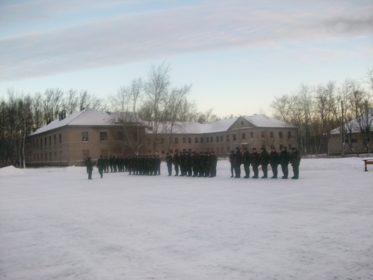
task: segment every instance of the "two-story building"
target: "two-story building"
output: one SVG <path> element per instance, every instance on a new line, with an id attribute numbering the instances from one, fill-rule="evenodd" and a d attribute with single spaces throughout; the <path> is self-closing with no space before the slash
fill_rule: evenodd
<path id="1" fill-rule="evenodd" d="M 144 139 L 145 129 L 143 124 L 134 120 L 130 115 L 123 116 L 119 113 L 114 114 L 87 109 L 53 121 L 47 125 L 38 129 L 28 137 L 27 150 L 27 164 L 35 166 L 56 165 L 69 165 L 82 164 L 85 159 L 89 157 L 96 159 L 101 155 L 105 157 L 114 155 L 119 156 L 133 153 L 140 150 Z"/>
<path id="2" fill-rule="evenodd" d="M 214 122 L 201 124 L 199 123 L 176 123 L 172 125 L 169 123 L 160 125 L 157 133 L 147 128 L 146 133 L 145 149 L 147 153 L 156 152 L 162 154 L 170 150 L 172 151 L 191 150 L 201 152 L 214 152 L 220 156 L 227 156 L 229 152 L 237 147 L 245 147 L 250 150 L 254 147 L 258 149 L 264 146 L 268 149 L 273 146 L 278 149 L 282 146 L 290 147 L 297 146 L 297 128 L 281 121 L 261 114 L 255 114 L 257 115 L 239 117 L 221 120 Z"/>

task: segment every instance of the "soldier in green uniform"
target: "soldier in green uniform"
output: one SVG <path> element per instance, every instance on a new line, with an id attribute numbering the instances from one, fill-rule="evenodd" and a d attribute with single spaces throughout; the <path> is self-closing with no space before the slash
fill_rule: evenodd
<path id="1" fill-rule="evenodd" d="M 278 174 L 278 173 L 279 155 L 274 146 L 271 147 L 270 159 L 270 163 L 273 175 L 272 177 L 273 179 L 277 178 Z"/>
<path id="2" fill-rule="evenodd" d="M 217 160 L 218 160 L 217 156 L 213 151 L 210 156 L 210 177 L 216 177 L 217 169 Z"/>
<path id="3" fill-rule="evenodd" d="M 260 156 L 260 164 L 262 168 L 263 174 L 262 178 L 268 178 L 268 170 L 269 158 L 269 154 L 264 146 L 263 148 L 262 146 Z"/>
<path id="4" fill-rule="evenodd" d="M 258 153 L 255 147 L 252 149 L 251 158 L 251 163 L 253 170 L 254 175 L 255 176 L 251 177 L 255 179 L 258 178 L 259 173 L 259 169 L 258 169 L 260 162 L 259 154 Z"/>
<path id="5" fill-rule="evenodd" d="M 177 150 L 174 154 L 173 158 L 173 162 L 175 171 L 175 176 L 178 176 L 179 175 L 179 171 L 180 157 L 178 152 Z"/>
<path id="6" fill-rule="evenodd" d="M 245 172 L 245 174 L 244 178 L 250 178 L 250 171 L 251 157 L 250 152 L 246 149 L 248 148 L 244 148 L 244 152 L 242 157 L 243 161 L 244 168 Z"/>
<path id="7" fill-rule="evenodd" d="M 288 177 L 288 169 L 289 159 L 289 155 L 285 146 L 282 146 L 281 149 L 280 156 L 279 154 L 279 159 L 283 175 L 282 177 L 283 179 L 287 179 Z"/>
<path id="8" fill-rule="evenodd" d="M 231 177 L 232 178 L 234 177 L 235 165 L 235 155 L 233 149 L 230 153 L 229 158 L 230 163 Z"/>
<path id="9" fill-rule="evenodd" d="M 236 147 L 235 160 L 235 176 L 236 174 L 235 178 L 240 178 L 241 174 L 242 155 L 242 154 L 239 147 Z"/>
<path id="10" fill-rule="evenodd" d="M 298 179 L 299 177 L 299 167 L 301 158 L 300 155 L 299 151 L 297 148 L 293 147 L 290 156 L 290 162 L 292 166 L 293 171 L 293 175 L 292 179 Z"/>
<path id="11" fill-rule="evenodd" d="M 88 157 L 85 162 L 86 168 L 88 175 L 88 179 L 90 180 L 92 179 L 93 163 L 90 157 Z"/>
<path id="12" fill-rule="evenodd" d="M 168 176 L 171 176 L 172 174 L 172 155 L 169 153 L 167 153 L 166 156 L 166 161 L 168 172 Z"/>
<path id="13" fill-rule="evenodd" d="M 97 165 L 100 176 L 100 178 L 103 178 L 103 174 L 105 166 L 105 164 L 104 160 L 101 155 L 100 156 L 97 162 Z"/>

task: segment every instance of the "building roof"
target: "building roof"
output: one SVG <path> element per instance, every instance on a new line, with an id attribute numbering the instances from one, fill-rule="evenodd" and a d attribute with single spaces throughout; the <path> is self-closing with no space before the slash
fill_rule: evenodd
<path id="1" fill-rule="evenodd" d="M 128 122 L 135 122 L 134 114 L 130 113 L 117 113 L 101 112 L 91 109 L 85 109 L 85 110 L 78 112 L 73 113 L 65 118 L 60 120 L 59 119 L 55 120 L 31 133 L 31 135 L 35 135 L 49 131 L 66 126 L 105 126 L 116 125 L 120 123 L 124 118 Z"/>
<path id="2" fill-rule="evenodd" d="M 367 117 L 364 113 L 360 119 L 355 119 L 349 122 L 344 125 L 346 131 L 353 133 L 360 133 L 360 123 L 364 125 L 364 124 L 368 123 L 370 128 L 370 131 L 373 131 L 373 108 L 370 108 L 368 112 L 368 120 Z M 338 127 L 330 131 L 330 134 L 335 135 L 340 134 L 341 126 Z"/>
<path id="3" fill-rule="evenodd" d="M 245 116 L 244 118 L 248 121 L 254 126 L 260 128 L 295 128 L 295 126 L 286 123 L 280 120 L 273 118 L 267 116 L 263 114 L 256 114 L 249 116 Z"/>
<path id="4" fill-rule="evenodd" d="M 117 113 L 101 112 L 91 109 L 84 109 L 86 110 L 74 113 L 61 120 L 57 119 L 42 127 L 33 132 L 31 135 L 35 135 L 66 126 L 108 126 L 120 124 L 122 120 L 128 123 L 137 123 L 135 122 L 144 123 L 138 119 L 135 114 L 128 112 L 123 113 L 115 112 Z M 220 120 L 209 123 L 195 123 L 177 122 L 173 125 L 172 132 L 175 134 L 193 134 L 216 133 L 228 131 L 237 120 L 241 118 L 249 122 L 250 126 L 261 128 L 294 128 L 294 127 L 282 121 L 260 114 L 256 114 L 251 116 L 238 117 Z M 158 133 L 170 133 L 171 127 L 171 123 L 160 123 Z M 146 131 L 150 134 L 150 130 Z"/>
<path id="5" fill-rule="evenodd" d="M 238 119 L 242 118 L 248 121 L 253 127 L 260 128 L 295 128 L 295 127 L 284 122 L 267 116 L 262 114 L 254 114 L 256 115 L 225 119 L 209 123 L 195 123 L 177 122 L 173 125 L 172 130 L 172 134 L 196 134 L 213 133 L 217 133 L 221 132 L 228 131 L 231 127 Z M 162 123 L 159 127 L 159 133 L 170 133 L 171 127 L 171 123 Z M 150 133 L 151 129 L 146 132 Z"/>

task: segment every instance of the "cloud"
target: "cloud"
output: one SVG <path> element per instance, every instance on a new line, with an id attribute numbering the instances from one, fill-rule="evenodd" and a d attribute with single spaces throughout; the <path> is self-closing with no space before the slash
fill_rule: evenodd
<path id="1" fill-rule="evenodd" d="M 203 2 L 172 9 L 167 8 L 141 13 L 125 13 L 114 18 L 85 23 L 71 27 L 45 32 L 34 32 L 29 34 L 0 38 L 0 80 L 17 79 L 83 69 L 128 63 L 141 60 L 156 58 L 182 53 L 232 47 L 258 47 L 268 44 L 279 44 L 290 41 L 303 42 L 321 40 L 327 38 L 346 37 L 373 34 L 373 4 L 346 6 L 335 9 L 328 7 L 315 14 L 313 5 L 306 9 L 301 8 L 301 4 L 285 6 L 274 6 L 271 1 L 263 1 L 260 6 L 254 1 L 232 0 L 228 6 L 226 1 L 203 1 Z M 63 13 L 56 6 L 50 5 L 47 10 Z M 294 1 L 284 1 L 283 3 L 294 4 Z M 39 4 L 45 4 L 45 0 L 39 0 Z M 319 1 L 312 1 L 321 5 Z"/>

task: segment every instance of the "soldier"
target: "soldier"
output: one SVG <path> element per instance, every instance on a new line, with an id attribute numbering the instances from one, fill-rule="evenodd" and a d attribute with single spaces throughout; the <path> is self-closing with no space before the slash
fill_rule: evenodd
<path id="1" fill-rule="evenodd" d="M 186 166 L 187 176 L 192 176 L 192 169 L 193 163 L 193 159 L 192 155 L 190 151 L 187 152 L 186 161 Z"/>
<path id="2" fill-rule="evenodd" d="M 243 158 L 243 162 L 245 173 L 244 179 L 245 178 L 250 178 L 250 171 L 251 157 L 250 153 L 247 149 L 247 148 L 244 149 Z"/>
<path id="3" fill-rule="evenodd" d="M 253 170 L 254 176 L 251 178 L 258 178 L 259 172 L 258 167 L 260 163 L 259 155 L 256 149 L 257 148 L 253 148 L 252 150 L 251 157 L 251 163 Z"/>
<path id="4" fill-rule="evenodd" d="M 265 147 L 264 146 L 261 148 L 260 159 L 260 163 L 262 168 L 263 174 L 262 178 L 268 178 L 268 171 L 269 155 Z"/>
<path id="5" fill-rule="evenodd" d="M 234 171 L 235 171 L 235 167 L 236 157 L 233 150 L 232 150 L 230 154 L 229 155 L 229 162 L 231 165 L 231 178 L 233 178 L 235 174 Z"/>
<path id="6" fill-rule="evenodd" d="M 167 153 L 166 156 L 166 160 L 168 172 L 168 176 L 171 176 L 172 174 L 172 155 L 169 153 Z"/>
<path id="7" fill-rule="evenodd" d="M 157 154 L 155 160 L 155 165 L 156 169 L 155 171 L 156 175 L 161 175 L 161 159 L 159 154 Z"/>
<path id="8" fill-rule="evenodd" d="M 218 160 L 216 155 L 213 151 L 210 156 L 210 177 L 215 177 L 217 172 L 216 173 L 217 167 L 217 160 Z"/>
<path id="9" fill-rule="evenodd" d="M 88 157 L 85 162 L 86 167 L 88 175 L 88 179 L 90 180 L 92 179 L 93 163 L 94 162 L 92 162 L 90 157 Z"/>
<path id="10" fill-rule="evenodd" d="M 239 147 L 236 148 L 235 159 L 235 170 L 236 178 L 240 178 L 241 170 L 242 158 L 242 154 L 239 148 Z"/>
<path id="11" fill-rule="evenodd" d="M 270 159 L 270 163 L 273 175 L 272 178 L 277 178 L 278 174 L 278 173 L 279 155 L 276 150 L 274 146 L 271 147 Z"/>
<path id="12" fill-rule="evenodd" d="M 178 151 L 176 151 L 173 157 L 173 161 L 175 170 L 175 176 L 178 176 L 179 175 L 179 171 L 180 157 L 178 153 Z"/>
<path id="13" fill-rule="evenodd" d="M 281 146 L 281 151 L 279 156 L 279 160 L 281 167 L 283 175 L 282 177 L 283 179 L 287 179 L 288 177 L 288 172 L 289 156 L 287 150 L 288 149 L 284 146 Z"/>
<path id="14" fill-rule="evenodd" d="M 97 162 L 97 165 L 100 176 L 100 178 L 103 178 L 103 174 L 105 166 L 105 164 L 104 160 L 101 155 L 100 156 Z"/>
<path id="15" fill-rule="evenodd" d="M 235 154 L 233 150 L 230 153 L 229 158 L 231 170 L 231 178 L 235 177 L 234 176 L 235 166 Z"/>
<path id="16" fill-rule="evenodd" d="M 300 161 L 301 159 L 300 154 L 297 148 L 293 147 L 292 150 L 292 152 L 290 156 L 291 161 L 290 161 L 292 166 L 293 172 L 294 175 L 293 175 L 292 179 L 298 179 L 299 177 L 299 169 Z"/>

